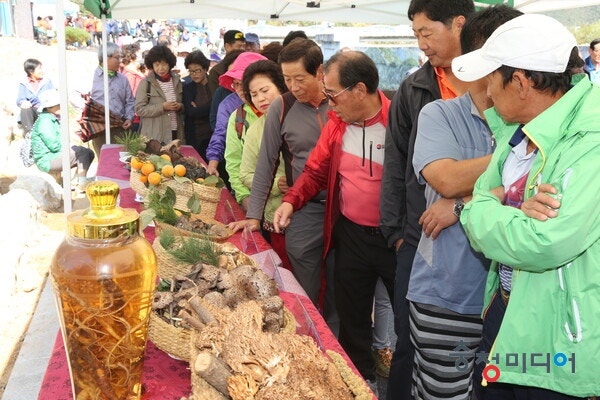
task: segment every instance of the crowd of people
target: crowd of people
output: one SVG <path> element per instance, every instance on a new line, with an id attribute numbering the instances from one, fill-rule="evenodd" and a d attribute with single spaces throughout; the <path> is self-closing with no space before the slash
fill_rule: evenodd
<path id="1" fill-rule="evenodd" d="M 427 57 L 422 66 L 404 79 L 391 100 L 378 87 L 379 75 L 373 60 L 363 52 L 344 49 L 325 61 L 320 47 L 300 31 L 291 32 L 283 42 L 262 46 L 257 35 L 236 30 L 222 31 L 224 58 L 215 66 L 202 50 L 176 51 L 167 40 L 142 54 L 138 46 L 106 43 L 108 71 L 104 71 L 102 47 L 90 97 L 100 103 L 110 96 L 110 111 L 123 121 L 113 136 L 131 129 L 164 143 L 177 139 L 194 147 L 207 163 L 207 173 L 222 177 L 247 216 L 229 225 L 232 230 L 260 230 L 315 304 L 362 376 L 375 390 L 376 374 L 388 377 L 387 399 L 572 400 L 600 395 L 594 367 L 599 350 L 597 320 L 600 315 L 600 286 L 594 271 L 599 268 L 600 211 L 596 173 L 600 173 L 600 120 L 597 116 L 600 88 L 596 85 L 600 43 L 592 41 L 588 59 L 581 60 L 573 35 L 552 17 L 526 14 L 502 4 L 476 11 L 472 0 L 411 0 L 407 13 L 420 48 Z M 37 59 L 25 62 L 28 79 L 20 102 L 23 126 L 31 131 L 35 161 L 42 170 L 60 168 L 55 158 L 57 113 L 56 90 L 45 80 Z M 74 146 L 71 161 L 84 176 L 94 154 Z M 380 323 L 393 314 L 397 342 L 391 343 Z M 94 140 L 96 152 L 104 142 L 104 135 Z M 107 73 L 110 93 L 104 93 L 103 79 Z M 192 37 L 183 29 L 180 40 Z"/>

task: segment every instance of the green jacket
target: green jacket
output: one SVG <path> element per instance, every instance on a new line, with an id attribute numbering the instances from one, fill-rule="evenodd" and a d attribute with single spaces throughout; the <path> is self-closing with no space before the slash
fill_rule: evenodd
<path id="1" fill-rule="evenodd" d="M 61 151 L 62 147 L 61 138 L 61 129 L 59 119 L 53 114 L 45 111 L 40 114 L 33 127 L 31 133 L 31 141 L 33 156 L 35 163 L 40 170 L 48 173 L 50 169 L 50 161 L 61 157 Z"/>
<path id="2" fill-rule="evenodd" d="M 255 171 L 258 160 L 258 156 L 262 140 L 266 118 L 265 114 L 249 127 L 246 133 L 246 138 L 243 150 L 241 163 L 239 171 L 239 177 L 241 181 L 249 190 L 251 189 Z M 264 220 L 272 224 L 275 210 L 281 205 L 283 196 L 277 184 L 278 179 L 285 175 L 285 168 L 282 156 L 280 155 L 278 168 L 275 174 L 275 179 L 264 209 Z"/>
<path id="3" fill-rule="evenodd" d="M 475 185 L 473 200 L 466 205 L 460 219 L 474 249 L 493 260 L 487 280 L 484 313 L 499 285 L 497 262 L 514 267 L 510 301 L 489 358 L 499 355 L 498 361 L 492 361 L 500 370 L 499 382 L 539 387 L 579 397 L 600 395 L 600 380 L 597 375 L 600 358 L 600 180 L 600 88 L 584 78 L 557 102 L 522 128 L 539 149 L 528 177 L 525 199 L 534 195 L 538 183 L 552 183 L 563 195 L 557 217 L 546 221 L 539 221 L 528 217 L 519 209 L 503 205 L 489 190 L 501 185 L 502 166 L 510 150 L 509 141 L 517 126 L 504 123 L 494 109 L 486 110 L 487 120 L 498 141 L 498 146 L 487 169 Z M 518 355 L 518 366 L 506 366 L 508 354 Z M 574 362 L 559 356 L 554 359 L 561 352 L 569 359 L 575 354 Z M 532 366 L 532 356 L 535 364 L 544 361 L 544 366 Z M 527 359 L 525 367 L 522 362 L 523 353 Z M 545 365 L 549 354 L 548 373 Z"/>
<path id="4" fill-rule="evenodd" d="M 237 109 L 233 111 L 228 121 L 226 137 L 226 143 L 224 157 L 226 162 L 225 167 L 229 175 L 229 180 L 231 187 L 235 192 L 236 201 L 239 203 L 250 194 L 250 190 L 242 183 L 239 176 L 240 166 L 246 133 L 247 129 L 259 118 L 248 103 L 244 103 L 243 106 L 245 113 L 245 123 L 242 125 L 240 138 L 237 125 L 241 124 L 241 121 L 237 122 L 238 114 Z M 239 119 L 241 120 L 241 115 Z"/>

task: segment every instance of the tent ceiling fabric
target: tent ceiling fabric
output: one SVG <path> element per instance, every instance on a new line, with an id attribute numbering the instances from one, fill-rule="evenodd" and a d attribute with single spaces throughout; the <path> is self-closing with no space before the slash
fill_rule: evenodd
<path id="1" fill-rule="evenodd" d="M 340 0 L 325 0 L 309 2 L 296 0 L 288 1 L 275 0 L 269 1 L 254 1 L 242 2 L 238 0 L 144 0 L 114 0 L 111 9 L 112 18 L 119 19 L 158 18 L 164 19 L 175 18 L 188 18 L 209 19 L 214 18 L 268 20 L 274 15 L 278 15 L 280 20 L 325 21 L 334 22 L 362 22 L 382 24 L 405 24 L 409 23 L 406 13 L 409 1 L 363 0 L 346 1 Z M 311 3 L 315 7 L 307 7 Z"/>

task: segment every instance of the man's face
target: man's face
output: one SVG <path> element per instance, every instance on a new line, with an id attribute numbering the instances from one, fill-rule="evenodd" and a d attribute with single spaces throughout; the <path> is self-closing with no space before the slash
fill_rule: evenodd
<path id="1" fill-rule="evenodd" d="M 256 53 L 260 52 L 260 44 L 256 42 L 246 42 L 245 45 L 245 51 L 250 52 L 256 52 Z"/>
<path id="2" fill-rule="evenodd" d="M 115 52 L 112 56 L 108 57 L 107 64 L 109 72 L 110 71 L 118 71 L 120 67 L 120 63 L 122 59 L 122 56 L 120 52 Z"/>
<path id="3" fill-rule="evenodd" d="M 418 41 L 419 48 L 423 51 L 428 58 L 432 66 L 437 67 L 450 67 L 452 59 L 461 54 L 460 39 L 460 32 L 464 21 L 464 17 L 455 17 L 450 28 L 441 22 L 430 20 L 424 13 L 419 13 L 414 16 L 412 26 L 414 34 Z"/>
<path id="4" fill-rule="evenodd" d="M 356 100 L 353 91 L 355 86 L 343 87 L 339 82 L 339 75 L 337 65 L 332 65 L 329 70 L 328 73 L 324 75 L 324 87 L 323 91 L 328 99 L 328 103 L 330 107 L 338 116 L 341 120 L 347 123 L 357 122 L 361 116 L 361 102 Z"/>
<path id="5" fill-rule="evenodd" d="M 298 60 L 298 61 L 282 63 L 281 66 L 285 82 L 288 89 L 295 96 L 298 101 L 306 103 L 310 102 L 317 105 L 323 97 L 322 92 L 322 66 L 318 69 L 316 76 L 309 74 L 305 69 L 302 60 Z"/>
<path id="6" fill-rule="evenodd" d="M 600 44 L 596 44 L 593 48 L 590 48 L 590 56 L 593 62 L 597 64 L 600 64 Z"/>
<path id="7" fill-rule="evenodd" d="M 503 85 L 502 76 L 498 71 L 495 71 L 487 76 L 487 95 L 493 102 L 495 109 L 506 122 L 519 122 L 519 109 L 521 106 L 519 100 L 519 93 L 518 89 L 519 83 L 515 77 L 505 86 Z"/>
<path id="8" fill-rule="evenodd" d="M 246 47 L 245 41 L 239 40 L 237 40 L 232 43 L 226 43 L 224 47 L 225 47 L 226 54 L 234 50 L 245 50 L 245 45 Z"/>

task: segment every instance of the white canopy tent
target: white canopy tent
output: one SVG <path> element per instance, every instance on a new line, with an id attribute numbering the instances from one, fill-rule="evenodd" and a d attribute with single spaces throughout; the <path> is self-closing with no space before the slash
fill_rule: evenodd
<path id="1" fill-rule="evenodd" d="M 285 1 L 281 0 L 257 1 L 219 0 L 117 0 L 109 4 L 105 0 L 85 0 L 87 8 L 103 20 L 107 17 L 117 19 L 175 18 L 222 19 L 241 19 L 264 20 L 272 19 L 302 21 L 357 22 L 384 24 L 409 24 L 406 13 L 410 0 L 318 0 L 314 1 L 298 0 Z M 539 13 L 552 10 L 574 8 L 600 4 L 600 0 L 481 0 L 474 3 L 480 6 L 504 2 L 528 13 Z M 61 109 L 67 110 L 68 101 L 65 39 L 64 32 L 64 24 L 57 24 L 59 68 L 59 86 L 61 93 Z M 70 199 L 69 152 L 70 144 L 68 128 L 68 113 L 64 112 L 62 125 L 63 145 L 63 167 L 64 199 Z M 56 20 L 61 21 L 64 14 L 64 5 L 59 0 L 56 4 Z M 109 141 L 108 107 L 106 107 L 107 144 Z M 64 201 L 65 214 L 71 211 L 71 202 Z M 105 93 L 108 92 L 108 78 L 105 74 Z M 103 32 L 103 43 L 106 43 L 106 33 Z M 106 52 L 104 57 L 106 70 Z"/>

